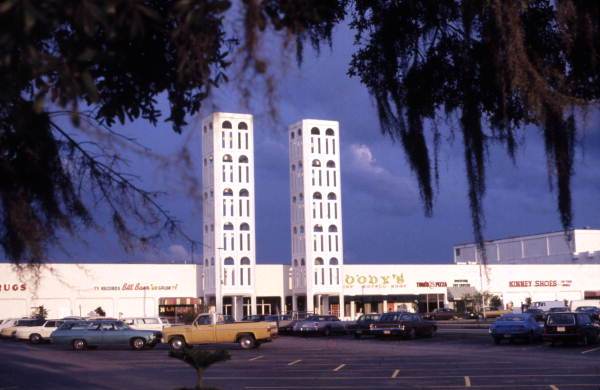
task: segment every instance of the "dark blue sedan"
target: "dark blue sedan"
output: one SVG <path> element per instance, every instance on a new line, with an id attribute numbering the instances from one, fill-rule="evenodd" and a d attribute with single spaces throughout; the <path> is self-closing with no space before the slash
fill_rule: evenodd
<path id="1" fill-rule="evenodd" d="M 533 315 L 524 313 L 522 314 L 510 313 L 512 314 L 505 314 L 500 317 L 492 324 L 491 323 L 489 332 L 493 339 L 495 344 L 500 344 L 503 339 L 510 340 L 518 339 L 525 340 L 531 343 L 537 340 L 541 340 L 543 336 L 543 325 L 538 323 Z"/>

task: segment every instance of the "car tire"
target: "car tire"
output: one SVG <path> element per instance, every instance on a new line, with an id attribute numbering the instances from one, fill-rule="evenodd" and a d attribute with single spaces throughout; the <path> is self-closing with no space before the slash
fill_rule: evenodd
<path id="1" fill-rule="evenodd" d="M 137 337 L 138 338 L 134 338 L 130 341 L 130 345 L 133 350 L 142 350 L 146 346 L 146 342 L 143 338 Z"/>
<path id="2" fill-rule="evenodd" d="M 331 329 L 328 327 L 326 327 L 323 332 L 323 335 L 327 337 L 331 336 Z"/>
<path id="3" fill-rule="evenodd" d="M 39 344 L 41 341 L 42 339 L 40 334 L 34 333 L 29 336 L 29 340 L 30 344 Z"/>
<path id="4" fill-rule="evenodd" d="M 172 351 L 177 351 L 177 352 L 182 350 L 186 347 L 186 343 L 184 338 L 180 336 L 175 336 L 169 340 L 169 344 Z"/>
<path id="5" fill-rule="evenodd" d="M 355 332 L 354 335 L 353 333 L 355 339 L 359 339 L 361 338 L 361 334 Z"/>
<path id="6" fill-rule="evenodd" d="M 416 330 L 415 328 L 411 328 L 409 331 L 408 335 L 408 339 L 412 340 L 416 339 L 417 333 L 416 335 Z"/>
<path id="7" fill-rule="evenodd" d="M 77 351 L 81 351 L 87 349 L 87 343 L 85 340 L 81 339 L 76 339 L 72 341 L 72 346 L 73 350 Z"/>
<path id="8" fill-rule="evenodd" d="M 528 336 L 527 340 L 528 344 L 532 344 L 534 343 L 536 339 L 535 334 L 531 331 Z"/>
<path id="9" fill-rule="evenodd" d="M 503 338 L 499 337 L 495 336 L 497 337 L 493 337 L 494 344 L 498 345 L 501 344 L 502 339 Z"/>
<path id="10" fill-rule="evenodd" d="M 243 335 L 239 337 L 238 342 L 241 348 L 246 350 L 255 348 L 256 344 L 256 341 L 253 336 L 249 335 Z"/>

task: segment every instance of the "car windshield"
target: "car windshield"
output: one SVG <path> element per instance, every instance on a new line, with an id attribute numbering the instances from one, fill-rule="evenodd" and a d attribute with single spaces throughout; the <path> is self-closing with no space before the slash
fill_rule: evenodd
<path id="1" fill-rule="evenodd" d="M 338 320 L 334 317 L 322 316 L 311 316 L 306 319 L 308 321 L 318 321 L 316 322 L 323 321 L 334 321 Z"/>
<path id="2" fill-rule="evenodd" d="M 575 316 L 571 314 L 553 314 L 548 317 L 547 324 L 550 325 L 575 325 Z"/>
<path id="3" fill-rule="evenodd" d="M 589 311 L 594 310 L 597 308 L 593 306 L 581 306 L 576 309 L 576 311 L 580 312 L 583 311 Z"/>
<path id="4" fill-rule="evenodd" d="M 69 321 L 64 323 L 58 328 L 61 330 L 68 330 L 83 329 L 87 329 L 90 324 L 88 322 L 82 321 Z"/>

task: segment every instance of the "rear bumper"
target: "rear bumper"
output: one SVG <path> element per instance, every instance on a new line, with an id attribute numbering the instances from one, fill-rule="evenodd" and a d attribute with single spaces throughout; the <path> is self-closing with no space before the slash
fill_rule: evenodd
<path id="1" fill-rule="evenodd" d="M 576 340 L 582 337 L 584 335 L 577 333 L 544 333 L 543 336 L 544 340 L 548 341 L 557 340 Z"/>

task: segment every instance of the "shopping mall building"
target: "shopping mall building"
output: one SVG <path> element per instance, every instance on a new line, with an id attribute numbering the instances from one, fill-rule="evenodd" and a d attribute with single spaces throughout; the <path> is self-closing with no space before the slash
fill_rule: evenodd
<path id="1" fill-rule="evenodd" d="M 252 313 L 263 314 L 289 311 L 332 313 L 344 318 L 354 318 L 360 312 L 378 312 L 403 309 L 423 312 L 441 306 L 457 306 L 480 291 L 498 295 L 506 306 L 517 306 L 526 301 L 600 299 L 600 230 L 583 229 L 512 238 L 487 242 L 483 253 L 473 244 L 455 245 L 449 264 L 344 264 L 338 122 L 306 119 L 289 126 L 290 221 L 291 252 L 288 265 L 260 265 L 256 264 L 253 117 L 245 114 L 213 113 L 202 122 L 203 208 L 203 258 L 194 264 L 103 263 L 87 264 L 49 263 L 34 273 L 18 269 L 8 263 L 0 264 L 0 317 L 28 315 L 36 307 L 43 305 L 51 316 L 85 315 L 99 307 L 109 316 L 172 316 L 195 310 L 214 310 L 240 317 Z"/>

